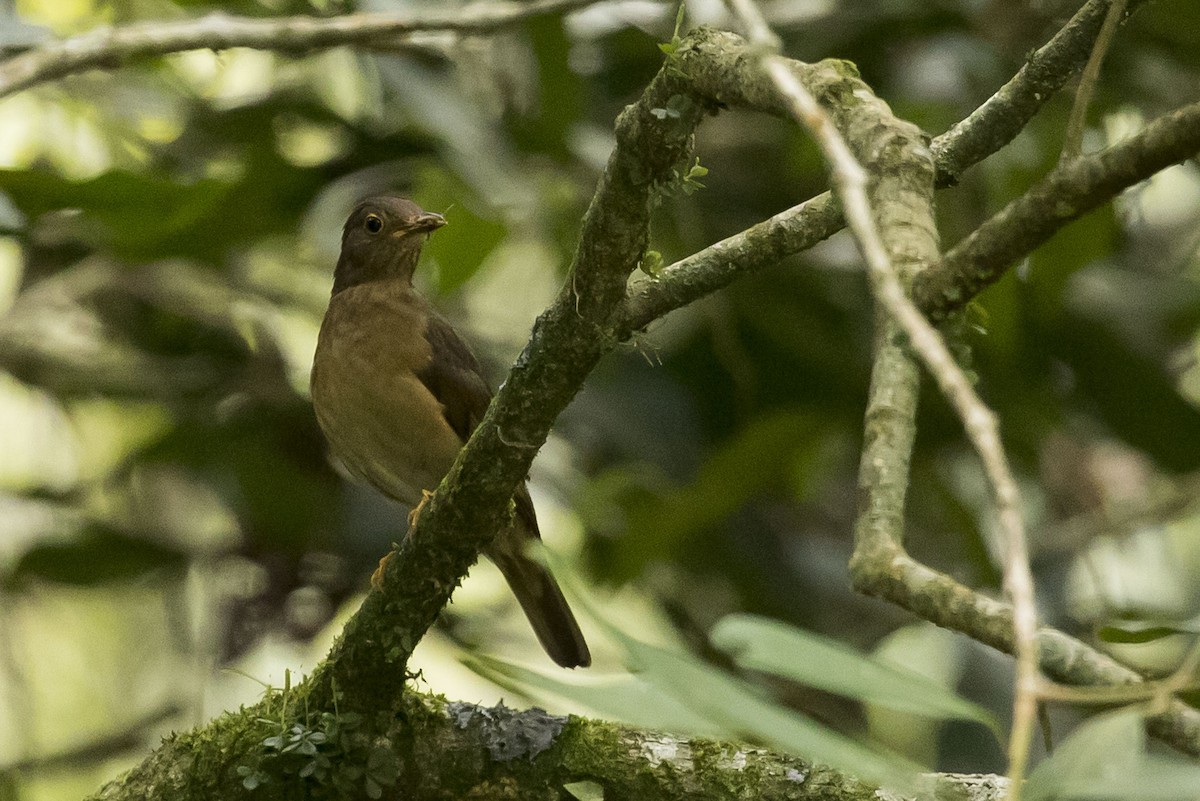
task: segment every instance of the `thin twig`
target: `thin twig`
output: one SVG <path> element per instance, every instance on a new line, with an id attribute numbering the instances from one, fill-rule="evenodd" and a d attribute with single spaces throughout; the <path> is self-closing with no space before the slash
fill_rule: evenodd
<path id="1" fill-rule="evenodd" d="M 1196 675 L 1200 667 L 1200 638 L 1196 638 L 1177 668 L 1162 680 L 1091 687 L 1076 687 L 1046 682 L 1039 689 L 1039 697 L 1048 701 L 1085 705 L 1113 705 L 1149 701 L 1154 714 L 1160 714 L 1168 708 L 1170 700 L 1177 694 L 1200 688 L 1200 678 Z"/>
<path id="2" fill-rule="evenodd" d="M 1060 161 L 1065 162 L 1072 160 L 1081 153 L 1083 136 L 1086 128 L 1087 112 L 1099 78 L 1100 69 L 1107 51 L 1115 39 L 1118 28 L 1124 16 L 1127 0 L 1113 0 L 1107 12 L 1104 22 L 1091 54 L 1083 70 L 1066 130 Z"/>
<path id="3" fill-rule="evenodd" d="M 179 22 L 152 22 L 100 29 L 66 39 L 50 41 L 0 63 L 0 98 L 41 82 L 99 67 L 109 68 L 134 59 L 198 49 L 218 50 L 239 47 L 294 53 L 302 53 L 349 44 L 374 44 L 419 32 L 446 31 L 462 34 L 485 34 L 535 16 L 571 11 L 595 4 L 601 0 L 534 0 L 524 3 L 491 0 L 451 9 L 420 13 L 364 13 L 325 18 L 298 16 L 270 19 L 245 18 L 216 13 L 198 19 Z"/>
<path id="4" fill-rule="evenodd" d="M 961 418 L 968 435 L 980 457 L 992 488 L 1000 525 L 1006 539 L 1005 583 L 1013 602 L 1016 649 L 1016 675 L 1013 724 L 1009 747 L 1011 799 L 1018 800 L 1037 716 L 1037 691 L 1041 678 L 1038 663 L 1036 610 L 1018 489 L 1001 445 L 996 417 L 974 391 L 968 378 L 955 362 L 941 337 L 907 296 L 876 227 L 867 195 L 868 177 L 837 130 L 808 90 L 797 80 L 786 60 L 777 54 L 779 42 L 752 0 L 727 0 L 733 12 L 747 26 L 749 39 L 760 47 L 762 64 L 789 104 L 795 117 L 813 133 L 831 166 L 832 178 L 848 222 L 868 266 L 877 300 L 906 333 L 911 344 Z"/>

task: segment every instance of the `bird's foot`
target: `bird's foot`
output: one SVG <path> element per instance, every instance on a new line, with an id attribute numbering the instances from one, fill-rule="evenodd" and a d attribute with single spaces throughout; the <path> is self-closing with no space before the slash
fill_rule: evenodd
<path id="1" fill-rule="evenodd" d="M 425 505 L 433 495 L 431 491 L 422 489 L 422 497 L 418 504 L 408 514 L 407 520 L 409 528 L 406 534 L 406 540 L 419 520 L 420 514 Z M 381 558 L 377 567 L 371 577 L 371 587 L 375 590 L 381 590 L 384 572 L 389 561 L 396 551 L 390 551 Z"/>
<path id="2" fill-rule="evenodd" d="M 433 496 L 433 492 L 422 488 L 422 497 L 418 504 L 408 513 L 408 523 L 410 532 L 416 525 L 419 520 L 421 512 L 427 503 Z"/>
<path id="3" fill-rule="evenodd" d="M 382 590 L 383 576 L 388 563 L 395 553 L 394 551 L 390 551 L 381 558 L 376 569 L 371 576 L 370 583 L 373 590 Z"/>

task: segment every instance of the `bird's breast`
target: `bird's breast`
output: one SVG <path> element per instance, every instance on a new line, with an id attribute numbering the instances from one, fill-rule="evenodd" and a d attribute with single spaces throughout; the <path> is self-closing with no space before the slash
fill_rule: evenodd
<path id="1" fill-rule="evenodd" d="M 333 450 L 350 472 L 392 498 L 411 505 L 419 501 L 422 489 L 433 489 L 448 470 L 462 444 L 445 419 L 442 406 L 416 375 L 433 357 L 425 333 L 429 309 L 410 287 L 381 282 L 346 288 L 332 298 L 320 330 L 312 375 L 312 395 L 317 418 Z"/>

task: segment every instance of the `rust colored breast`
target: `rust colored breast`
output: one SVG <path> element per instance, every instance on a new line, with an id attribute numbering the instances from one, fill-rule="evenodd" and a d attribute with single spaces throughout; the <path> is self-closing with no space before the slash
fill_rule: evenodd
<path id="1" fill-rule="evenodd" d="M 332 298 L 319 334 L 311 385 L 316 416 L 334 452 L 351 473 L 393 499 L 412 506 L 420 500 L 421 489 L 435 489 L 463 444 L 446 420 L 440 403 L 414 374 L 429 364 L 432 350 L 424 335 L 429 312 L 426 302 L 406 282 L 375 282 L 345 289 Z"/>

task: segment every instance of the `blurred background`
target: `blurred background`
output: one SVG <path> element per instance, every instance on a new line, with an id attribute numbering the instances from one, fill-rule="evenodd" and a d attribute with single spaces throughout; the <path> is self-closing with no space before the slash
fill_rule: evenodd
<path id="1" fill-rule="evenodd" d="M 404 510 L 347 481 L 329 462 L 308 401 L 308 373 L 345 215 L 359 197 L 385 189 L 408 195 L 451 222 L 428 242 L 418 282 L 473 343 L 497 384 L 565 275 L 581 217 L 612 144 L 612 121 L 658 70 L 676 7 L 633 0 L 532 20 L 486 39 L 423 35 L 392 46 L 291 56 L 245 50 L 189 52 L 53 82 L 0 102 L 0 799 L 75 799 L 134 763 L 169 730 L 189 728 L 310 670 L 362 596 L 377 559 L 402 534 Z M 1007 718 L 1010 660 L 848 589 L 854 488 L 870 362 L 871 302 L 853 243 L 843 234 L 665 319 L 602 362 L 533 465 L 532 488 L 544 529 L 598 658 L 592 671 L 563 677 L 542 654 L 495 569 L 481 563 L 417 653 L 424 686 L 458 699 L 623 717 L 639 724 L 722 733 L 626 673 L 621 633 L 668 648 L 697 664 L 730 667 L 707 633 L 729 613 L 764 614 L 904 665 Z M 1200 625 L 1200 367 L 1200 173 L 1194 160 L 1171 168 L 1063 231 L 949 326 L 958 352 L 997 411 L 1025 494 L 1043 619 L 1152 670 L 1170 670 Z M 794 58 L 849 58 L 894 110 L 936 136 L 988 98 L 1079 6 L 1053 0 L 780 0 L 763 4 Z M 794 126 L 758 115 L 726 113 L 705 122 L 697 138 L 704 187 L 666 198 L 656 212 L 651 244 L 669 263 L 824 190 L 827 178 L 815 148 Z M 982 475 L 945 403 L 926 392 L 910 497 L 909 546 L 915 556 L 981 590 L 998 594 L 1000 575 Z M 1200 96 L 1200 4 L 1162 0 L 1140 10 L 1116 40 L 1091 109 L 1085 151 L 1125 137 L 1149 119 Z M 108 24 L 182 19 L 216 9 L 256 17 L 446 7 L 398 0 L 8 0 L 0 5 L 0 47 L 10 52 Z M 933 768 L 1002 771 L 1002 748 L 982 725 L 901 717 L 782 681 L 768 682 L 769 697 L 845 733 L 871 736 Z M 1072 97 L 1063 93 L 1009 146 L 938 196 L 944 243 L 952 244 L 1055 165 Z M 730 25 L 720 1 L 694 1 L 685 24 Z"/>

